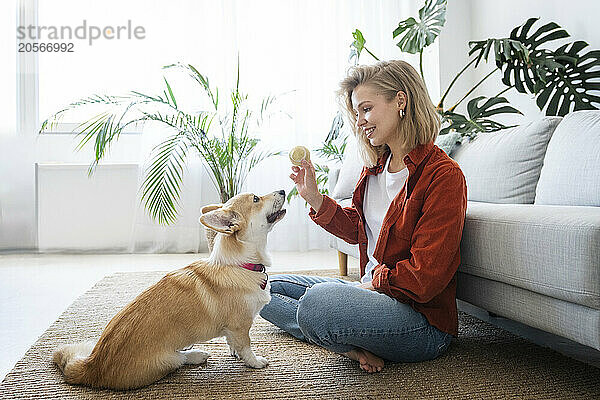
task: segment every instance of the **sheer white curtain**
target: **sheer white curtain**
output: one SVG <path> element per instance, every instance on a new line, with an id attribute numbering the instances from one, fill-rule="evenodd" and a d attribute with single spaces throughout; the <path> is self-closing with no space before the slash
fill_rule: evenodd
<path id="1" fill-rule="evenodd" d="M 16 94 L 17 74 L 16 70 L 17 58 L 17 47 L 14 39 L 17 22 L 17 5 L 15 1 L 0 2 L 0 54 L 2 58 L 0 65 L 0 87 L 2 91 L 0 98 L 0 157 L 3 161 L 0 165 L 0 212 L 0 249 L 4 243 L 10 243 L 15 231 L 19 228 L 19 204 L 10 199 L 11 193 L 15 192 L 15 188 L 23 184 L 23 179 L 14 178 L 14 169 L 18 162 L 18 157 L 23 154 L 14 155 L 21 152 L 8 149 L 15 149 L 16 145 L 20 144 L 16 138 L 17 116 L 17 99 Z"/>
<path id="2" fill-rule="evenodd" d="M 102 2 L 56 0 L 52 2 L 40 2 L 40 25 L 78 25 L 86 18 L 88 25 L 123 25 L 130 21 L 145 28 L 146 36 L 143 40 L 98 41 L 91 46 L 81 46 L 68 57 L 40 54 L 40 118 L 44 117 L 75 99 L 95 93 L 114 94 L 135 90 L 150 94 L 159 93 L 165 75 L 175 90 L 179 102 L 198 108 L 201 92 L 185 75 L 160 68 L 179 61 L 193 65 L 210 79 L 212 85 L 219 87 L 222 101 L 228 101 L 228 92 L 235 83 L 237 62 L 239 56 L 241 90 L 257 101 L 268 95 L 278 95 L 276 107 L 283 112 L 276 114 L 256 134 L 265 148 L 286 151 L 298 143 L 311 148 L 318 147 L 326 135 L 337 109 L 334 92 L 347 67 L 353 30 L 359 28 L 367 40 L 366 46 L 381 59 L 403 58 L 418 67 L 418 58 L 404 56 L 395 45 L 392 34 L 399 21 L 416 14 L 422 3 L 417 1 L 321 0 L 245 0 L 109 1 Z M 202 205 L 215 202 L 218 198 L 199 160 L 191 160 L 186 173 L 180 217 L 175 225 L 165 228 L 150 221 L 140 205 L 132 231 L 131 251 L 196 251 L 203 248 L 205 241 L 197 220 Z M 288 214 L 270 236 L 269 249 L 274 250 L 303 250 L 328 247 L 327 234 L 308 219 L 304 201 L 298 198 L 288 205 Z M 265 160 L 250 175 L 245 186 L 246 190 L 261 194 L 280 189 L 290 190 L 294 186 L 289 178 L 290 165 L 286 155 Z M 146 125 L 143 135 L 131 146 L 130 157 L 123 156 L 115 161 L 145 162 L 148 151 L 167 133 Z M 437 49 L 432 46 L 425 55 L 425 73 L 431 93 L 439 93 Z M 368 54 L 362 55 L 361 63 L 374 63 Z"/>
<path id="3" fill-rule="evenodd" d="M 16 132 L 16 61 L 17 47 L 14 38 L 16 27 L 16 4 L 13 0 L 2 4 L 0 7 L 0 54 L 2 54 L 2 64 L 0 78 L 0 86 L 3 92 L 3 96 L 0 96 L 0 108 L 2 111 L 2 116 L 0 119 L 0 138 L 8 136 L 14 136 Z"/>

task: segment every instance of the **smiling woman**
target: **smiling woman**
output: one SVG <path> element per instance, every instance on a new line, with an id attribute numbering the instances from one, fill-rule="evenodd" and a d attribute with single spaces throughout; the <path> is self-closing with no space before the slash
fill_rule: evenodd
<path id="1" fill-rule="evenodd" d="M 312 207 L 308 215 L 317 225 L 350 244 L 359 244 L 361 284 L 356 284 L 326 277 L 295 275 L 275 275 L 271 279 L 272 300 L 260 311 L 263 317 L 299 339 L 314 343 L 359 362 L 360 368 L 368 372 L 380 372 L 385 362 L 416 362 L 434 359 L 443 354 L 458 331 L 456 296 L 456 272 L 460 262 L 460 240 L 465 218 L 467 202 L 465 179 L 458 164 L 434 144 L 440 121 L 421 78 L 413 67 L 405 61 L 393 60 L 351 67 L 340 84 L 339 95 L 354 123 L 353 133 L 362 149 L 365 164 L 354 190 L 351 205 L 345 207 L 318 191 L 314 165 L 303 159 L 301 166 L 293 166 L 291 176 L 299 193 Z"/>

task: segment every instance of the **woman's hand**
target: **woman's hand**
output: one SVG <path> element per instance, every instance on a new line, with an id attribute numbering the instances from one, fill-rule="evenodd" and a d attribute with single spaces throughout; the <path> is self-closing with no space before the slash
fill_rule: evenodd
<path id="1" fill-rule="evenodd" d="M 293 172 L 290 177 L 296 185 L 299 195 L 310 204 L 317 213 L 323 202 L 323 195 L 319 192 L 317 184 L 315 171 L 314 167 L 310 161 L 302 160 L 300 167 L 295 166 L 291 167 Z"/>

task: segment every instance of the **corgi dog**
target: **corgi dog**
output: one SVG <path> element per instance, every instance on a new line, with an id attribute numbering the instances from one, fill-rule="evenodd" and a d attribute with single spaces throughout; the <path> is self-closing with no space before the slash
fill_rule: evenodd
<path id="1" fill-rule="evenodd" d="M 169 273 L 145 291 L 112 318 L 96 344 L 92 342 L 60 346 L 53 354 L 53 359 L 63 373 L 67 383 L 120 390 L 134 389 L 151 384 L 185 364 L 203 364 L 210 354 L 199 350 L 184 350 L 194 344 L 204 342 L 213 338 L 225 336 L 232 355 L 240 359 L 251 368 L 264 368 L 268 363 L 267 359 L 255 355 L 251 349 L 249 331 L 256 315 L 270 300 L 270 289 L 264 267 L 271 264 L 266 252 L 267 234 L 285 215 L 286 211 L 283 207 L 286 192 L 280 190 L 260 197 L 250 193 L 238 194 L 224 204 L 204 206 L 198 221 L 216 233 L 210 256 L 181 269 Z"/>

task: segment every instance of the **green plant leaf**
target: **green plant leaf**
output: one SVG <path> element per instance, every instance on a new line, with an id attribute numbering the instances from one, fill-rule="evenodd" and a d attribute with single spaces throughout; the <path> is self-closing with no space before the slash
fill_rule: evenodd
<path id="1" fill-rule="evenodd" d="M 174 222 L 177 217 L 177 212 L 178 202 L 180 198 L 183 176 L 189 145 L 185 134 L 179 133 L 168 138 L 154 148 L 152 159 L 150 165 L 147 169 L 142 186 L 142 200 L 151 217 L 156 220 L 161 224 L 169 224 Z"/>
<path id="2" fill-rule="evenodd" d="M 165 77 L 163 77 L 164 80 L 167 88 L 168 90 L 169 97 L 175 109 L 176 107 L 177 109 L 177 103 L 170 85 Z M 166 95 L 165 96 L 166 98 Z"/>
<path id="3" fill-rule="evenodd" d="M 298 191 L 296 186 L 295 186 L 290 190 L 288 192 L 287 199 L 288 205 L 291 201 L 291 199 L 299 195 Z"/>
<path id="4" fill-rule="evenodd" d="M 506 38 L 502 39 L 489 39 L 481 41 L 473 41 L 469 42 L 470 49 L 469 56 L 470 56 L 477 52 L 475 67 L 477 67 L 482 58 L 487 62 L 490 51 L 493 46 L 494 50 L 494 56 L 497 68 L 501 68 L 506 62 L 519 61 L 525 64 L 529 64 L 529 51 L 520 41 Z"/>
<path id="5" fill-rule="evenodd" d="M 494 46 L 496 65 L 503 70 L 502 82 L 509 87 L 514 87 L 521 93 L 536 94 L 536 103 L 541 110 L 545 110 L 546 115 L 558 115 L 563 116 L 572 111 L 598 108 L 600 101 L 598 94 L 600 75 L 599 51 L 592 51 L 586 54 L 581 54 L 587 43 L 578 41 L 563 45 L 554 51 L 540 47 L 557 40 L 569 37 L 568 33 L 557 24 L 552 22 L 543 25 L 534 31 L 533 27 L 539 18 L 530 18 L 522 25 L 513 29 L 508 39 L 488 39 L 487 41 L 471 42 L 470 55 L 478 52 L 477 61 L 487 57 L 492 45 Z"/>
<path id="6" fill-rule="evenodd" d="M 412 54 L 419 53 L 427 46 L 433 43 L 435 39 L 439 34 L 445 22 L 447 0 L 427 0 L 424 6 L 419 11 L 420 22 L 411 17 L 400 22 L 393 33 L 393 38 L 400 36 L 400 41 L 396 44 L 402 52 L 407 52 Z"/>
<path id="7" fill-rule="evenodd" d="M 467 108 L 468 117 L 460 114 L 448 111 L 444 112 L 442 116 L 444 123 L 450 123 L 440 131 L 440 135 L 446 134 L 452 131 L 460 132 L 464 136 L 473 136 L 477 133 L 482 132 L 492 132 L 514 126 L 506 126 L 488 118 L 494 115 L 506 113 L 516 113 L 521 114 L 521 112 L 510 106 L 501 104 L 509 104 L 508 100 L 503 97 L 495 97 L 487 99 L 483 104 L 479 105 L 486 97 L 480 96 L 468 101 Z"/>
<path id="8" fill-rule="evenodd" d="M 209 82 L 209 79 L 200 73 L 193 65 L 189 64 L 186 65 L 179 63 L 169 65 L 162 67 L 165 69 L 172 68 L 176 68 L 184 70 L 190 76 L 198 83 L 199 83 L 211 100 L 215 111 L 219 110 L 218 109 L 218 89 L 214 94 Z"/>
<path id="9" fill-rule="evenodd" d="M 597 109 L 600 104 L 600 97 L 597 93 L 600 89 L 600 51 L 596 50 L 580 55 L 581 50 L 588 46 L 587 42 L 577 41 L 562 46 L 553 52 L 554 60 L 562 66 L 558 68 L 544 68 L 539 72 L 541 77 L 534 89 L 538 94 L 536 102 L 541 111 L 546 107 L 546 115 L 552 115 L 563 116 L 572 111 L 582 110 Z"/>
<path id="10" fill-rule="evenodd" d="M 366 42 L 362 33 L 358 28 L 352 34 L 354 40 L 350 46 L 351 48 L 351 52 L 349 58 L 349 62 L 352 62 L 353 58 L 355 60 L 354 64 L 358 63 L 358 59 L 359 59 L 362 51 L 363 51 L 365 43 Z"/>
<path id="11" fill-rule="evenodd" d="M 347 143 L 347 139 L 345 136 L 338 145 L 335 141 L 324 142 L 322 147 L 316 149 L 315 151 L 318 155 L 327 159 L 335 161 L 340 163 L 344 161 L 343 160 L 345 150 Z"/>
<path id="12" fill-rule="evenodd" d="M 557 24 L 553 22 L 548 23 L 542 26 L 533 33 L 530 32 L 533 25 L 540 18 L 530 18 L 522 25 L 513 29 L 510 35 L 510 39 L 520 42 L 529 52 L 529 63 L 519 59 L 511 59 L 502 65 L 503 71 L 503 77 L 502 82 L 508 86 L 513 86 L 521 93 L 535 93 L 536 82 L 544 79 L 545 71 L 549 68 L 562 68 L 560 64 L 553 63 L 553 53 L 546 49 L 540 48 L 540 45 L 545 45 L 550 42 L 568 37 L 570 35 Z"/>

